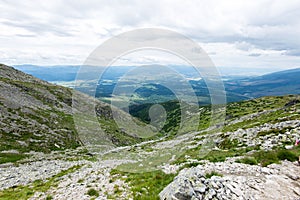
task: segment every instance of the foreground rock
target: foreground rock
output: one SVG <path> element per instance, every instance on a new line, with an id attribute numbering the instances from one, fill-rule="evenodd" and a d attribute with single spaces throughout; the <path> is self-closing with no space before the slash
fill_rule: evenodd
<path id="1" fill-rule="evenodd" d="M 283 161 L 282 164 L 272 164 L 267 167 L 253 166 L 239 163 L 235 163 L 232 159 L 221 163 L 214 163 L 206 162 L 202 165 L 188 169 L 182 170 L 172 183 L 167 186 L 160 194 L 160 198 L 165 200 L 198 199 L 200 200 L 205 199 L 251 199 L 255 200 L 268 199 L 278 199 L 295 200 L 300 198 L 300 183 L 299 185 L 300 167 L 288 161 Z M 207 177 L 212 172 L 220 176 Z"/>

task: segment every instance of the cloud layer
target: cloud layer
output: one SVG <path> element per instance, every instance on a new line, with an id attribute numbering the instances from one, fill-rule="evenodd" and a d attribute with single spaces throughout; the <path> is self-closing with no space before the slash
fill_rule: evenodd
<path id="1" fill-rule="evenodd" d="M 300 55 L 300 0 L 283 1 L 277 0 L 235 1 L 196 0 L 186 1 L 182 0 L 142 1 L 135 0 L 129 1 L 120 1 L 114 0 L 106 1 L 92 0 L 88 1 L 54 0 L 39 1 L 13 0 L 0 0 L 0 10 L 1 14 L 0 23 L 0 51 L 1 55 L 0 62 L 10 64 L 20 64 L 27 63 L 47 65 L 60 64 L 82 64 L 91 51 L 107 39 L 119 33 L 137 28 L 150 27 L 158 27 L 170 29 L 186 35 L 200 44 L 218 66 L 253 67 L 271 67 L 282 68 L 299 67 Z M 153 54 L 148 56 L 152 58 Z M 141 58 L 137 59 L 141 62 Z"/>

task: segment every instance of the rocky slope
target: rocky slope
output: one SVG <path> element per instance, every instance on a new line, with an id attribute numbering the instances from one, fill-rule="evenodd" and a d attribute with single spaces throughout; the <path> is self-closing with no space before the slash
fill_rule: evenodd
<path id="1" fill-rule="evenodd" d="M 264 166 L 254 163 L 248 164 L 236 162 L 246 157 L 253 156 L 255 152 L 264 152 L 270 147 L 264 146 L 247 151 L 242 151 L 247 147 L 240 145 L 244 140 L 235 146 L 234 150 L 237 154 L 230 154 L 232 147 L 222 150 L 217 147 L 213 151 L 221 153 L 225 156 L 216 160 L 213 155 L 200 158 L 199 153 L 193 154 L 192 151 L 187 151 L 178 157 L 173 157 L 169 165 L 162 160 L 157 168 L 164 172 L 146 172 L 141 170 L 146 168 L 140 164 L 149 164 L 154 161 L 152 156 L 157 157 L 156 153 L 165 153 L 163 149 L 171 150 L 180 143 L 183 147 L 196 148 L 204 141 L 198 139 L 209 136 L 195 133 L 189 138 L 183 137 L 170 140 L 158 140 L 146 142 L 137 145 L 114 149 L 121 155 L 124 151 L 127 155 L 132 153 L 133 148 L 140 156 L 148 152 L 148 156 L 142 162 L 139 158 L 122 156 L 118 158 L 111 156 L 91 157 L 86 155 L 84 149 L 70 150 L 62 152 L 55 151 L 50 154 L 37 153 L 33 156 L 24 160 L 17 165 L 5 164 L 0 165 L 0 199 L 110 199 L 158 199 L 158 193 L 152 193 L 158 186 L 160 199 L 256 199 L 288 199 L 295 200 L 299 199 L 300 193 L 299 177 L 300 167 L 294 162 L 285 160 Z M 259 133 L 267 127 L 276 127 L 281 130 L 289 126 L 290 130 L 280 134 L 288 136 L 292 131 L 292 137 L 300 137 L 299 125 L 294 121 L 286 121 L 285 124 L 279 123 L 275 125 L 267 124 L 255 129 Z M 124 172 L 126 165 L 141 171 L 132 173 Z M 272 144 L 277 147 L 282 146 L 281 140 L 277 137 Z M 259 143 L 265 142 L 264 138 L 258 138 Z M 283 146 L 289 146 L 293 140 Z M 165 179 L 171 180 L 166 182 L 161 181 Z M 292 149 L 299 153 L 299 149 Z M 234 133 L 240 133 L 241 129 Z M 248 133 L 254 129 L 248 129 Z"/>
<path id="2" fill-rule="evenodd" d="M 4 65 L 0 65 L 0 87 L 1 91 L 0 100 L 0 107 L 1 111 L 0 122 L 1 151 L 13 150 L 22 152 L 31 151 L 50 151 L 55 149 L 75 147 L 80 145 L 80 141 L 76 134 L 71 116 L 72 112 L 71 106 L 72 102 L 72 94 L 71 90 L 50 84 L 16 70 L 10 67 Z"/>
<path id="3" fill-rule="evenodd" d="M 81 112 L 72 106 L 72 101 L 73 93 L 76 93 L 76 98 L 74 102 L 89 105 L 93 105 L 91 102 L 95 103 L 95 111 L 97 115 L 100 126 L 103 131 L 101 139 L 105 140 L 109 144 L 118 146 L 123 145 L 133 144 L 142 140 L 140 138 L 128 134 L 125 129 L 120 129 L 114 122 L 112 118 L 112 112 L 108 105 L 71 89 L 51 84 L 19 71 L 11 67 L 0 64 L 0 161 L 13 154 L 34 151 L 50 152 L 53 150 L 59 150 L 69 148 L 74 148 L 87 143 L 82 136 L 78 135 L 73 118 L 73 114 Z M 124 112 L 116 110 L 118 117 L 126 121 L 130 116 Z M 97 134 L 98 129 L 94 129 L 92 134 Z M 88 118 L 81 122 L 88 124 Z M 88 129 L 85 135 L 89 135 Z"/>

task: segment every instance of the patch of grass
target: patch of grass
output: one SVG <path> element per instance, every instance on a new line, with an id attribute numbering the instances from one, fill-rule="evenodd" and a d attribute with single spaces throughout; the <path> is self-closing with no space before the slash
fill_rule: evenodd
<path id="1" fill-rule="evenodd" d="M 286 150 L 280 150 L 277 152 L 277 156 L 279 158 L 277 159 L 284 160 L 293 161 L 291 162 L 298 160 L 298 156 L 294 153 L 292 151 Z"/>
<path id="2" fill-rule="evenodd" d="M 270 164 L 275 163 L 279 163 L 280 160 L 285 160 L 294 161 L 298 160 L 298 157 L 300 154 L 299 148 L 291 150 L 281 149 L 277 149 L 270 151 L 261 151 L 255 152 L 252 156 L 264 167 Z"/>
<path id="3" fill-rule="evenodd" d="M 281 108 L 285 106 L 285 104 L 295 97 L 295 96 L 271 96 L 267 97 L 263 97 L 255 99 L 240 102 L 228 103 L 226 112 L 229 119 L 234 119 L 250 114 L 258 112 L 265 110 L 270 110 L 276 108 Z"/>
<path id="4" fill-rule="evenodd" d="M 201 146 L 197 146 L 196 148 L 190 149 L 188 150 L 183 154 L 175 161 L 170 164 L 179 164 L 187 162 L 187 160 L 186 156 L 190 157 L 188 158 L 190 159 L 203 160 L 208 160 L 211 162 L 223 162 L 229 157 L 241 156 L 245 154 L 250 151 L 254 150 L 258 150 L 259 148 L 258 146 L 254 146 L 245 148 L 241 148 L 237 149 L 236 148 L 232 148 L 228 150 L 212 150 L 208 152 L 207 153 L 205 156 L 200 156 L 200 154 Z"/>
<path id="5" fill-rule="evenodd" d="M 22 186 L 16 186 L 0 191 L 0 199 L 3 200 L 15 200 L 13 199 L 22 200 L 26 200 L 30 198 L 36 192 L 45 192 L 51 188 L 51 187 L 56 185 L 59 179 L 63 176 L 73 172 L 79 169 L 82 166 L 74 166 L 70 168 L 62 171 L 56 175 L 52 177 L 47 179 L 48 180 L 44 182 L 41 180 L 37 180 L 35 181 L 31 184 L 25 186 L 21 185 Z"/>
<path id="6" fill-rule="evenodd" d="M 205 174 L 205 178 L 209 179 L 210 178 L 213 176 L 218 176 L 223 177 L 223 175 L 217 172 L 213 171 L 209 173 L 207 173 Z"/>
<path id="7" fill-rule="evenodd" d="M 205 160 L 209 160 L 211 162 L 223 162 L 225 161 L 227 157 L 233 157 L 242 155 L 246 152 L 243 150 L 238 150 L 232 149 L 230 150 L 225 151 L 219 150 L 214 150 L 209 152 L 203 159 Z"/>
<path id="8" fill-rule="evenodd" d="M 247 157 L 239 159 L 235 162 L 240 163 L 242 163 L 252 165 L 257 165 L 258 164 L 257 160 L 253 157 Z"/>
<path id="9" fill-rule="evenodd" d="M 114 193 L 117 194 L 121 192 L 121 191 L 118 185 L 114 185 Z"/>
<path id="10" fill-rule="evenodd" d="M 257 137 L 262 136 L 266 136 L 271 134 L 280 135 L 278 134 L 283 134 L 288 130 L 292 129 L 292 127 L 286 127 L 280 130 L 278 129 L 274 129 L 267 131 L 262 131 L 257 134 Z"/>
<path id="11" fill-rule="evenodd" d="M 228 125 L 224 127 L 223 132 L 231 132 L 235 131 L 240 128 L 245 128 L 243 129 L 249 128 L 267 123 L 275 123 L 288 120 L 298 119 L 299 117 L 298 113 L 295 112 L 294 106 L 288 107 L 287 108 L 286 104 L 298 96 L 281 96 L 277 97 L 265 97 L 243 102 L 233 103 L 228 104 L 226 112 L 228 117 L 232 120 L 248 114 L 256 113 L 262 111 L 270 110 L 276 108 L 268 113 L 262 113 L 258 116 L 234 124 Z M 290 115 L 292 111 L 295 115 Z"/>
<path id="12" fill-rule="evenodd" d="M 219 144 L 219 148 L 222 149 L 229 149 L 236 148 L 238 145 L 238 140 L 236 139 L 230 140 L 232 139 L 226 138 Z"/>
<path id="13" fill-rule="evenodd" d="M 115 145 L 120 146 L 132 145 L 143 141 L 142 139 L 138 137 L 134 137 L 128 134 L 121 129 L 119 127 L 114 120 L 98 117 L 99 124 L 104 131 L 105 129 L 105 131 L 107 135 Z"/>
<path id="14" fill-rule="evenodd" d="M 197 162 L 190 162 L 192 163 L 187 163 L 182 166 L 181 169 L 195 167 L 199 165 L 201 165 L 201 163 Z"/>
<path id="15" fill-rule="evenodd" d="M 265 167 L 269 165 L 270 164 L 275 163 L 279 163 L 279 158 L 278 160 L 277 153 L 274 151 L 266 151 L 262 150 L 262 151 L 255 152 L 252 156 L 257 160 L 257 162 L 261 164 L 261 166 Z"/>
<path id="16" fill-rule="evenodd" d="M 13 163 L 22 159 L 26 158 L 28 156 L 23 154 L 9 153 L 0 153 L 0 164 L 11 162 Z"/>
<path id="17" fill-rule="evenodd" d="M 158 195 L 169 183 L 173 181 L 173 180 L 176 175 L 174 174 L 166 174 L 160 170 L 156 171 L 140 173 L 131 173 L 119 171 L 115 169 L 111 171 L 111 175 L 118 174 L 121 176 L 126 176 L 125 181 L 126 182 L 131 186 L 131 189 L 133 193 L 133 198 L 139 200 L 159 200 L 159 196 Z"/>
<path id="18" fill-rule="evenodd" d="M 47 195 L 46 200 L 52 200 L 54 198 L 50 195 Z"/>
<path id="19" fill-rule="evenodd" d="M 293 153 L 297 156 L 299 157 L 300 155 L 300 145 L 299 145 L 295 147 L 294 148 L 289 150 L 289 151 Z"/>
<path id="20" fill-rule="evenodd" d="M 80 179 L 76 182 L 79 183 L 83 183 L 84 181 L 84 179 Z"/>
<path id="21" fill-rule="evenodd" d="M 190 149 L 189 149 L 181 155 L 173 162 L 170 164 L 179 164 L 183 163 L 187 161 L 187 157 L 191 158 L 192 159 L 198 159 L 199 157 L 199 152 L 201 148 L 201 145 L 198 146 L 194 148 Z"/>
<path id="22" fill-rule="evenodd" d="M 96 156 L 92 156 L 82 155 L 84 156 L 79 155 L 77 156 L 72 157 L 68 157 L 64 160 L 72 161 L 87 160 L 87 161 L 96 162 L 98 161 L 98 158 Z"/>
<path id="23" fill-rule="evenodd" d="M 94 188 L 90 188 L 87 192 L 88 195 L 90 196 L 94 196 L 98 197 L 99 195 L 98 190 L 97 192 Z"/>
<path id="24" fill-rule="evenodd" d="M 287 160 L 292 162 L 298 160 L 298 156 L 300 156 L 300 147 L 296 147 L 296 148 L 290 150 L 284 149 L 274 149 L 270 151 L 261 150 L 253 153 L 248 157 L 247 157 L 237 160 L 237 162 L 242 163 L 253 165 L 259 164 L 264 167 L 268 166 L 270 164 L 274 163 L 278 163 L 282 160 Z"/>

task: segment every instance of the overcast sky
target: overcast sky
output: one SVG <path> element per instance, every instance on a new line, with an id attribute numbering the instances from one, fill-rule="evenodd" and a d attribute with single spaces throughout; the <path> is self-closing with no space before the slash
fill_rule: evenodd
<path id="1" fill-rule="evenodd" d="M 189 37 L 198 43 L 209 55 L 217 66 L 259 68 L 275 68 L 279 69 L 300 67 L 300 0 L 260 0 L 242 1 L 188 0 L 161 0 L 157 1 L 151 0 L 121 1 L 108 0 L 104 1 L 96 0 L 49 0 L 37 1 L 15 0 L 0 0 L 0 62 L 9 65 L 23 64 L 27 63 L 41 65 L 51 65 L 82 64 L 90 53 L 104 41 L 117 34 L 137 28 L 160 27 L 176 31 Z M 139 63 L 147 59 L 147 53 L 138 57 Z"/>

